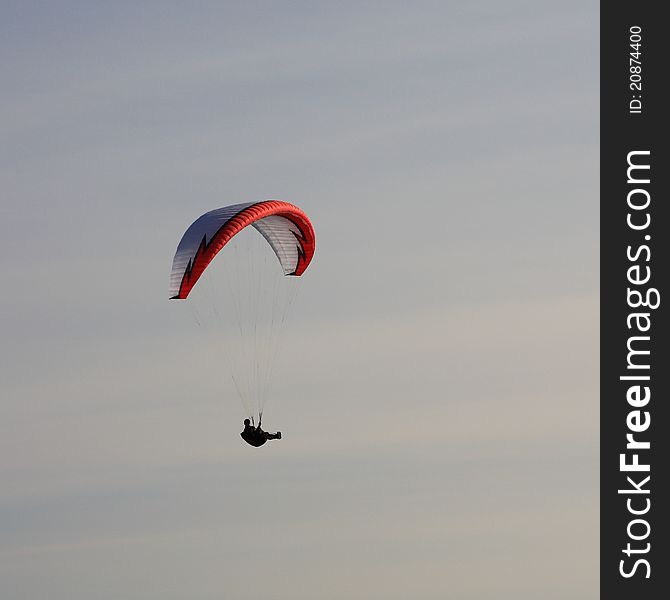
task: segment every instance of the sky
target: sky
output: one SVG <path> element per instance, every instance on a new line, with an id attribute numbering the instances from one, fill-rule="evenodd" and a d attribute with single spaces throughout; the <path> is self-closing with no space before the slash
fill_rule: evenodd
<path id="1" fill-rule="evenodd" d="M 0 182 L 0 263 L 3 279 L 0 307 L 0 597 L 21 600 L 334 599 L 581 600 L 598 596 L 598 102 L 598 2 L 298 2 L 41 2 L 4 0 L 0 5 Z M 266 411 L 267 428 L 283 430 L 284 439 L 253 450 L 239 439 L 242 411 L 222 368 L 222 341 L 203 334 L 179 303 L 167 300 L 169 270 L 176 244 L 188 224 L 207 209 L 268 198 L 292 201 L 310 215 L 318 237 L 315 258 L 303 281 L 283 343 L 283 361 L 298 372 L 278 378 Z"/>

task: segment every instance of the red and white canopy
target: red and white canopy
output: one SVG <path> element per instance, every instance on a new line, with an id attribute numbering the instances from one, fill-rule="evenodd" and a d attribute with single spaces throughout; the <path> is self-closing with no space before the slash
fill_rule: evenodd
<path id="1" fill-rule="evenodd" d="M 185 232 L 178 246 L 173 262 L 170 280 L 170 298 L 175 299 L 185 299 L 204 271 L 219 251 L 241 230 L 250 225 L 260 232 L 273 249 L 286 275 L 299 276 L 305 271 L 313 256 L 315 248 L 315 237 L 313 228 L 309 219 L 299 208 L 289 203 L 277 200 L 268 200 L 257 202 L 231 205 L 208 212 L 199 217 Z"/>

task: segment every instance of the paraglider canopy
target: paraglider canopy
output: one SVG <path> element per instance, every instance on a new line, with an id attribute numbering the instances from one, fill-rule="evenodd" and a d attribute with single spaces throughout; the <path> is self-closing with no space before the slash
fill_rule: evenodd
<path id="1" fill-rule="evenodd" d="M 297 207 L 289 203 L 277 200 L 269 200 L 260 202 L 237 204 L 217 209 L 204 214 L 191 224 L 181 239 L 174 257 L 170 281 L 170 299 L 185 299 L 204 271 L 216 255 L 232 238 L 246 227 L 251 225 L 262 234 L 274 251 L 286 275 L 301 276 L 313 257 L 315 246 L 314 230 L 307 216 Z"/>

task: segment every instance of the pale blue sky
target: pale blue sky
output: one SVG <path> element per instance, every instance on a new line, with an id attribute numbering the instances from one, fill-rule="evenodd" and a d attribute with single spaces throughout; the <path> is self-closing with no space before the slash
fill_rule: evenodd
<path id="1" fill-rule="evenodd" d="M 578 600 L 598 597 L 598 4 L 594 2 L 3 2 L 0 6 L 0 180 L 0 258 L 3 277 L 0 325 L 0 597 L 16 599 L 87 600 L 267 599 Z M 280 380 L 268 410 L 268 424 L 286 432 L 283 440 L 256 452 L 239 441 L 240 407 L 220 373 L 219 351 L 167 296 L 169 267 L 178 239 L 191 220 L 212 207 L 276 197 L 297 203 L 312 217 L 318 236 L 316 258 L 304 280 L 285 345 L 287 361 L 304 365 L 303 377 Z"/>

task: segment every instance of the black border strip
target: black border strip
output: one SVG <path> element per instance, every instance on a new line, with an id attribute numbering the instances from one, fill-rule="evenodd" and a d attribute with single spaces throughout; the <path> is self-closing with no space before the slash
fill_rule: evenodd
<path id="1" fill-rule="evenodd" d="M 670 201 L 667 184 L 669 168 L 665 113 L 668 109 L 668 29 L 660 13 L 664 4 L 651 2 L 601 3 L 601 451 L 601 599 L 652 600 L 668 597 L 668 513 L 667 459 L 670 455 L 668 423 L 668 324 L 664 302 L 669 303 L 667 266 L 662 261 L 663 255 L 670 255 L 667 206 Z M 632 307 L 637 296 L 629 297 L 629 290 L 645 293 L 652 288 L 659 290 L 661 301 L 659 308 Z M 628 392 L 634 386 L 649 387 L 650 402 L 635 404 L 635 392 Z M 621 454 L 628 465 L 636 459 L 649 467 L 649 472 L 621 469 Z M 650 443 L 649 449 L 627 449 L 627 434 L 632 434 L 636 440 Z M 649 331 L 641 333 L 638 327 L 645 319 L 629 319 L 632 313 L 649 313 Z M 630 38 L 639 27 L 641 41 L 637 58 Z M 642 205 L 647 193 L 651 202 L 642 210 L 629 207 L 630 193 L 633 202 Z M 643 284 L 630 281 L 647 275 L 648 266 L 651 279 Z M 634 169 L 628 172 L 629 160 L 650 169 Z M 629 345 L 650 353 L 630 355 Z M 638 375 L 648 376 L 650 380 L 619 379 Z M 631 368 L 629 361 L 646 366 L 650 368 Z M 651 221 L 642 230 L 633 228 L 647 222 L 647 213 Z M 641 429 L 648 421 L 649 428 L 631 433 L 631 427 Z M 650 338 L 631 340 L 635 335 Z"/>

